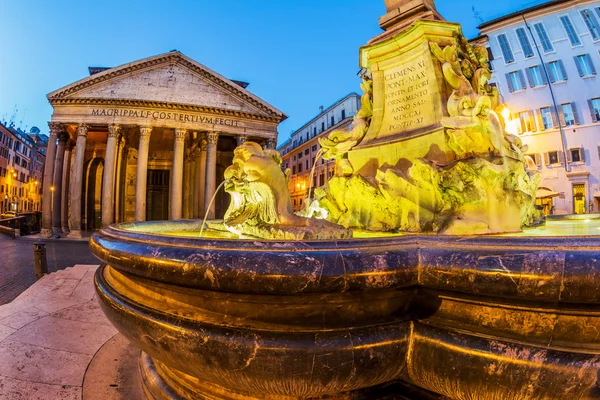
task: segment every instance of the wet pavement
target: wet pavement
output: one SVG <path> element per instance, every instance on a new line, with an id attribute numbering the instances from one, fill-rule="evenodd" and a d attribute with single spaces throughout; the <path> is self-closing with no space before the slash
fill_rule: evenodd
<path id="1" fill-rule="evenodd" d="M 34 262 L 34 240 L 25 237 L 13 239 L 4 234 L 0 234 L 0 305 L 10 302 L 36 281 Z M 70 241 L 63 239 L 51 240 L 53 241 L 43 240 L 46 245 L 48 271 L 52 272 L 65 269 L 76 264 L 98 264 L 99 262 L 91 253 L 87 241 Z"/>

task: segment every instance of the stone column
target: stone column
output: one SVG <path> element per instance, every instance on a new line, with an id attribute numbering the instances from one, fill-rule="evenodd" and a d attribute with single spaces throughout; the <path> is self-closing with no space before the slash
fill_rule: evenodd
<path id="1" fill-rule="evenodd" d="M 102 227 L 105 227 L 114 222 L 114 193 L 115 171 L 116 162 L 115 161 L 117 150 L 117 140 L 121 130 L 120 125 L 109 125 L 108 130 L 108 137 L 106 147 L 104 162 L 102 190 Z"/>
<path id="2" fill-rule="evenodd" d="M 64 157 L 66 144 L 70 136 L 65 132 L 61 132 L 58 136 L 58 143 L 55 160 L 53 179 L 54 192 L 53 196 L 52 225 L 53 234 L 60 235 L 62 227 L 61 219 L 62 207 L 62 185 L 63 175 Z"/>
<path id="3" fill-rule="evenodd" d="M 208 132 L 207 135 L 206 168 L 206 172 L 205 177 L 206 177 L 204 199 L 204 209 L 208 219 L 214 219 L 215 215 L 215 203 L 210 204 L 212 198 L 215 193 L 216 185 L 216 172 L 217 150 L 218 136 L 220 135 L 216 132 Z"/>
<path id="4" fill-rule="evenodd" d="M 243 144 L 248 140 L 248 136 L 244 134 L 240 134 L 236 137 L 237 145 L 237 146 L 241 146 Z"/>
<path id="5" fill-rule="evenodd" d="M 204 205 L 205 199 L 206 167 L 206 160 L 207 142 L 203 135 L 198 141 L 197 156 L 195 160 L 195 214 L 197 218 L 204 218 L 205 214 L 205 209 Z"/>
<path id="6" fill-rule="evenodd" d="M 70 232 L 68 236 L 78 238 L 82 237 L 81 230 L 81 202 L 83 178 L 84 171 L 83 171 L 85 156 L 86 143 L 89 126 L 84 124 L 80 124 L 77 129 L 77 138 L 74 157 L 73 176 L 70 189 L 71 206 L 70 221 Z"/>
<path id="7" fill-rule="evenodd" d="M 121 183 L 121 179 L 125 146 L 125 140 L 124 136 L 121 136 L 117 147 L 117 154 L 115 176 L 115 189 L 114 193 L 115 215 L 115 222 L 122 222 L 121 208 L 120 205 L 122 200 Z"/>
<path id="8" fill-rule="evenodd" d="M 186 166 L 185 193 L 186 193 L 185 197 L 187 202 L 185 207 L 186 211 L 186 218 L 190 219 L 194 217 L 193 204 L 194 206 L 194 162 L 192 156 L 193 152 L 188 152 L 188 155 L 186 159 Z"/>
<path id="9" fill-rule="evenodd" d="M 175 135 L 173 156 L 172 169 L 172 178 L 170 198 L 171 218 L 173 220 L 181 219 L 182 215 L 183 176 L 184 146 L 187 130 L 185 129 L 175 129 Z"/>
<path id="10" fill-rule="evenodd" d="M 152 131 L 152 127 L 140 127 L 140 137 L 138 151 L 138 155 L 136 175 L 136 185 L 135 208 L 135 221 L 145 221 L 146 215 L 146 197 L 147 175 L 147 169 L 149 146 L 150 136 Z"/>
<path id="11" fill-rule="evenodd" d="M 52 235 L 52 193 L 51 188 L 53 184 L 53 180 L 55 160 L 57 135 L 63 129 L 61 124 L 57 122 L 48 122 L 50 134 L 47 149 L 44 168 L 43 183 L 42 214 L 42 230 L 41 234 L 48 237 Z"/>
<path id="12" fill-rule="evenodd" d="M 64 156 L 62 180 L 62 194 L 61 192 L 62 200 L 61 214 L 62 230 L 63 233 L 69 233 L 69 202 L 70 184 L 71 160 L 71 156 L 74 145 L 73 141 L 69 141 L 66 146 Z"/>

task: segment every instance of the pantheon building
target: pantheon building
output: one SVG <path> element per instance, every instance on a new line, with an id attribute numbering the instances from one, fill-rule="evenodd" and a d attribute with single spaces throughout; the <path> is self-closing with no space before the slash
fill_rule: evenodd
<path id="1" fill-rule="evenodd" d="M 222 217 L 228 205 L 228 195 L 220 189 L 213 203 L 209 205 L 217 187 L 223 181 L 224 171 L 231 163 L 235 147 L 247 140 L 255 141 L 266 147 L 275 148 L 278 124 L 287 117 L 283 113 L 245 89 L 247 83 L 230 80 L 176 51 L 111 68 L 90 68 L 90 76 L 50 93 L 47 97 L 53 108 L 48 148 L 44 171 L 43 234 L 67 235 L 76 237 L 115 222 L 193 218 Z"/>

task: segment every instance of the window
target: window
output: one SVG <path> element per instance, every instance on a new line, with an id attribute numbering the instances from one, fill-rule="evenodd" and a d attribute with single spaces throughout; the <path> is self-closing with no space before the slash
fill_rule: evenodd
<path id="1" fill-rule="evenodd" d="M 345 109 L 342 109 L 341 112 L 341 118 L 342 120 L 346 118 L 346 114 Z"/>
<path id="2" fill-rule="evenodd" d="M 511 49 L 507 38 L 505 34 L 500 34 L 498 37 L 499 44 L 506 64 L 514 62 L 514 56 Z"/>
<path id="3" fill-rule="evenodd" d="M 600 40 L 600 27 L 597 20 L 593 14 L 589 10 L 585 9 L 580 11 L 580 13 L 591 36 L 594 41 Z"/>
<path id="4" fill-rule="evenodd" d="M 596 99 L 592 99 L 588 100 L 588 104 L 592 118 L 593 123 L 594 122 L 600 122 L 600 98 L 594 98 Z"/>
<path id="5" fill-rule="evenodd" d="M 561 109 L 562 113 L 563 121 L 562 120 L 564 126 L 572 126 L 579 123 L 576 113 L 575 105 L 576 104 L 572 103 L 561 104 Z"/>
<path id="6" fill-rule="evenodd" d="M 309 153 L 309 149 L 307 148 L 306 150 L 305 148 L 304 155 L 308 155 Z"/>
<path id="7" fill-rule="evenodd" d="M 541 165 L 541 158 L 539 154 L 537 153 L 529 153 L 531 154 L 526 154 L 526 156 L 530 157 L 534 162 L 537 167 L 540 167 Z"/>
<path id="8" fill-rule="evenodd" d="M 314 167 L 315 163 L 315 157 L 312 157 L 311 161 L 311 165 L 313 165 Z"/>
<path id="9" fill-rule="evenodd" d="M 333 115 L 332 115 L 330 119 L 330 126 L 336 125 L 335 124 L 335 119 Z"/>
<path id="10" fill-rule="evenodd" d="M 313 151 L 317 151 L 317 145 L 316 144 L 312 146 L 311 150 Z"/>
<path id="11" fill-rule="evenodd" d="M 577 46 L 581 45 L 581 42 L 579 37 L 569 17 L 567 16 L 562 16 L 561 15 L 560 20 L 572 46 Z"/>
<path id="12" fill-rule="evenodd" d="M 540 40 L 540 42 L 545 53 L 551 52 L 554 50 L 551 42 L 546 32 L 544 25 L 542 23 L 538 23 L 534 25 L 534 27 L 538 36 Z"/>
<path id="13" fill-rule="evenodd" d="M 305 161 L 306 165 L 306 171 L 310 170 L 309 169 L 309 160 L 308 159 Z"/>
<path id="14" fill-rule="evenodd" d="M 581 162 L 585 161 L 584 153 L 584 149 L 582 148 L 572 148 L 567 151 L 567 161 L 570 162 Z"/>
<path id="15" fill-rule="evenodd" d="M 546 165 L 557 164 L 561 163 L 561 158 L 560 160 L 559 154 L 563 155 L 557 151 L 552 151 L 544 154 L 547 156 L 545 161 Z"/>
<path id="16" fill-rule="evenodd" d="M 532 132 L 535 131 L 535 127 L 532 112 L 530 111 L 523 111 L 518 114 L 520 123 L 519 129 L 520 133 Z"/>
<path id="17" fill-rule="evenodd" d="M 586 77 L 591 76 L 596 74 L 596 70 L 592 60 L 589 54 L 582 54 L 584 55 L 575 56 L 574 58 L 577 69 L 580 77 Z"/>
<path id="18" fill-rule="evenodd" d="M 324 172 L 321 172 L 319 176 L 319 186 L 323 186 L 325 183 L 325 177 Z"/>
<path id="19" fill-rule="evenodd" d="M 512 92 L 510 93 L 526 89 L 525 88 L 525 81 L 523 76 L 522 71 L 518 70 L 520 71 L 515 71 L 508 74 L 506 74 L 507 84 L 508 82 L 509 91 Z"/>
<path id="20" fill-rule="evenodd" d="M 308 141 L 310 139 L 308 130 L 306 133 L 306 141 Z"/>
<path id="21" fill-rule="evenodd" d="M 292 168 L 292 174 L 296 174 L 296 167 L 295 164 Z"/>
<path id="22" fill-rule="evenodd" d="M 518 39 L 522 48 L 524 56 L 527 58 L 533 57 L 534 53 L 531 45 L 524 29 L 519 27 L 516 31 Z"/>
<path id="23" fill-rule="evenodd" d="M 325 130 L 325 122 L 323 122 L 325 121 L 321 122 L 321 132 Z"/>
<path id="24" fill-rule="evenodd" d="M 548 72 L 550 79 L 551 83 L 565 81 L 568 79 L 562 60 L 558 60 L 548 63 L 547 66 Z"/>
<path id="25" fill-rule="evenodd" d="M 554 127 L 554 123 L 552 113 L 549 107 L 545 107 L 547 108 L 541 108 L 540 111 L 541 116 L 544 129 L 550 129 Z"/>
<path id="26" fill-rule="evenodd" d="M 303 166 L 301 162 L 298 164 L 298 173 L 302 172 L 302 168 Z"/>
<path id="27" fill-rule="evenodd" d="M 317 132 L 317 128 L 315 126 L 313 129 L 313 136 L 316 136 Z"/>
<path id="28" fill-rule="evenodd" d="M 546 84 L 546 80 L 544 74 L 543 74 L 539 65 L 537 65 L 526 69 L 527 76 L 529 81 L 530 87 L 537 87 L 542 86 Z"/>

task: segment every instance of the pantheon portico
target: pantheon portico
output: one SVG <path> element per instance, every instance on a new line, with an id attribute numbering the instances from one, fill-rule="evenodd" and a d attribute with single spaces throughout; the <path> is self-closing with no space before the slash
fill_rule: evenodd
<path id="1" fill-rule="evenodd" d="M 231 164 L 234 148 L 248 139 L 260 143 L 266 147 L 275 148 L 278 124 L 286 118 L 284 114 L 245 89 L 246 84 L 229 80 L 178 52 L 174 51 L 109 69 L 90 70 L 92 75 L 49 94 L 48 98 L 53 109 L 44 175 L 43 232 L 80 237 L 82 233 L 116 222 L 190 218 L 222 217 L 228 204 L 228 195 L 220 190 L 210 208 L 209 202 L 223 178 L 224 170 Z"/>

